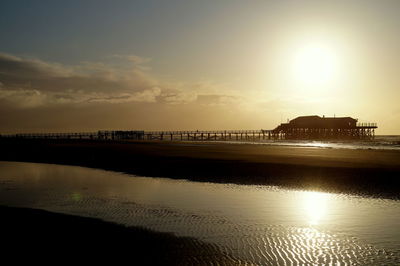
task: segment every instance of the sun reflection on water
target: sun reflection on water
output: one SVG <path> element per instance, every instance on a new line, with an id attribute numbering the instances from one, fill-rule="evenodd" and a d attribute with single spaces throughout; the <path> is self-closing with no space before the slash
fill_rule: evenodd
<path id="1" fill-rule="evenodd" d="M 329 195 L 330 194 L 318 192 L 305 192 L 304 194 L 304 198 L 302 203 L 303 205 L 303 209 L 305 213 L 305 218 L 306 218 L 309 225 L 318 225 L 322 220 L 326 219 L 328 207 L 327 206 Z"/>

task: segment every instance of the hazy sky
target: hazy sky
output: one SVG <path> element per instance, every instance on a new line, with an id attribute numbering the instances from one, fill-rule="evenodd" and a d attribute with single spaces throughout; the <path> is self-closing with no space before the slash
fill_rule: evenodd
<path id="1" fill-rule="evenodd" d="M 0 5 L 0 132 L 85 131 L 104 129 L 272 129 L 279 123 L 301 115 L 352 116 L 363 122 L 378 122 L 378 134 L 400 134 L 400 1 L 236 1 L 232 0 L 194 1 L 116 1 L 35 1 L 1 0 Z"/>

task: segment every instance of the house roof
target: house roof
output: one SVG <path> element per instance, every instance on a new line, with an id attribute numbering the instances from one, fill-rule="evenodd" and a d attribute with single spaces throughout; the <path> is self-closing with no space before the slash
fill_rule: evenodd
<path id="1" fill-rule="evenodd" d="M 296 118 L 291 120 L 290 122 L 295 121 L 320 121 L 324 120 L 327 121 L 331 121 L 348 120 L 356 121 L 358 120 L 350 117 L 321 117 L 317 115 L 313 115 L 311 116 L 300 116 Z"/>

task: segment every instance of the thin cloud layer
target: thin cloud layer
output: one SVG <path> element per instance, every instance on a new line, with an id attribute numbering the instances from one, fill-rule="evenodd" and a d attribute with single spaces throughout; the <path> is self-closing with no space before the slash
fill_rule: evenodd
<path id="1" fill-rule="evenodd" d="M 234 96 L 210 94 L 208 95 L 197 95 L 197 97 L 196 102 L 203 105 L 223 105 L 237 103 L 240 101 L 240 98 L 235 96 Z"/>
<path id="2" fill-rule="evenodd" d="M 134 57 L 136 61 L 128 69 L 119 69 L 108 66 L 102 63 L 91 63 L 85 62 L 76 66 L 67 66 L 56 63 L 51 63 L 36 59 L 28 59 L 6 54 L 0 54 L 0 99 L 13 103 L 21 107 L 32 107 L 50 104 L 54 104 L 95 102 L 112 102 L 114 103 L 132 101 L 149 102 L 154 102 L 156 98 L 161 92 L 157 81 L 151 77 L 145 72 L 137 67 L 138 62 L 147 62 L 138 57 Z"/>
<path id="3" fill-rule="evenodd" d="M 109 65 L 102 63 L 84 62 L 78 65 L 70 66 L 45 61 L 38 59 L 24 58 L 2 53 L 0 57 L 0 100 L 10 103 L 16 107 L 27 108 L 50 105 L 67 104 L 79 104 L 104 102 L 111 103 L 142 102 L 168 104 L 184 104 L 188 103 L 211 104 L 228 104 L 237 101 L 237 97 L 227 95 L 223 93 L 207 95 L 211 87 L 203 84 L 191 84 L 185 85 L 162 82 L 153 77 L 148 71 L 149 67 L 144 64 L 150 62 L 151 58 L 144 58 L 134 55 L 123 56 L 115 54 L 113 57 L 130 63 L 128 67 L 123 68 Z M 215 86 L 214 91 L 219 88 Z"/>

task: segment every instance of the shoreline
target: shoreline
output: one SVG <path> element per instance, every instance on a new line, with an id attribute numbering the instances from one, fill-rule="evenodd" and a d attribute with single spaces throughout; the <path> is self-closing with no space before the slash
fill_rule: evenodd
<path id="1" fill-rule="evenodd" d="M 133 142 L 128 142 L 61 140 L 0 140 L 0 160 L 9 161 L 19 161 L 73 165 L 123 172 L 130 174 L 153 177 L 164 177 L 197 181 L 223 183 L 271 185 L 287 188 L 302 189 L 396 199 L 400 199 L 400 151 L 392 150 L 361 150 L 318 148 L 311 147 L 260 145 L 246 144 L 236 145 L 223 143 L 181 142 Z"/>

